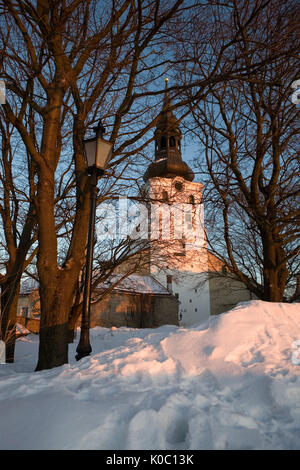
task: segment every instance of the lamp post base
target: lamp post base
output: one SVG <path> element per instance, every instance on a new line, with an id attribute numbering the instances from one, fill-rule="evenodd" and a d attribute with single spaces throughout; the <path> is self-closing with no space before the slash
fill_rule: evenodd
<path id="1" fill-rule="evenodd" d="M 84 357 L 89 356 L 92 351 L 92 348 L 90 344 L 89 335 L 89 328 L 85 328 L 81 330 L 81 334 L 79 343 L 76 350 L 77 354 L 74 358 L 78 361 Z"/>
<path id="2" fill-rule="evenodd" d="M 91 347 L 89 352 L 87 349 L 86 351 L 80 350 L 79 352 L 77 349 L 77 353 L 75 357 L 76 361 L 78 361 L 83 358 L 89 356 L 91 352 Z"/>
<path id="3" fill-rule="evenodd" d="M 75 357 L 76 361 L 82 360 L 81 359 L 90 355 L 90 353 L 83 352 L 81 352 L 77 354 L 76 355 Z"/>

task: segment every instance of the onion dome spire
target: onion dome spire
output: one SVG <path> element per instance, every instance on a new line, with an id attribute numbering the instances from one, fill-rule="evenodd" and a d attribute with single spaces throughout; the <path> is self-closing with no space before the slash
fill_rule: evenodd
<path id="1" fill-rule="evenodd" d="M 189 181 L 194 180 L 194 174 L 187 164 L 182 160 L 181 153 L 181 143 L 182 135 L 179 126 L 179 121 L 170 109 L 171 107 L 171 101 L 168 86 L 168 77 L 165 80 L 165 90 L 162 110 L 158 116 L 157 125 L 156 129 L 154 133 L 155 139 L 155 161 L 150 164 L 144 175 L 144 180 L 146 181 L 150 178 L 157 177 L 173 178 L 177 176 L 180 176 Z"/>

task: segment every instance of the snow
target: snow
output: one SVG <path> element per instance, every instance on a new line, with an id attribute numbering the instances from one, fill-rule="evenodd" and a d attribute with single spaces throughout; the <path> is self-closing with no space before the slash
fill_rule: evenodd
<path id="1" fill-rule="evenodd" d="M 0 364 L 3 363 L 5 363 L 5 344 L 1 339 L 0 341 Z"/>
<path id="2" fill-rule="evenodd" d="M 133 274 L 129 275 L 123 279 L 124 274 L 112 274 L 107 280 L 103 282 L 98 284 L 97 288 L 98 292 L 108 288 L 113 284 L 117 284 L 115 285 L 114 290 L 136 293 L 149 294 L 170 295 L 170 292 L 157 280 L 153 276 L 147 275 L 139 275 Z M 35 290 L 37 290 L 39 286 L 38 282 L 31 278 L 29 278 L 22 282 L 21 287 L 21 294 L 25 295 L 30 293 Z"/>
<path id="3" fill-rule="evenodd" d="M 37 280 L 34 279 L 29 277 L 30 278 L 27 278 L 21 282 L 20 293 L 21 294 L 25 295 L 30 293 L 33 291 L 38 289 L 39 288 L 39 284 Z"/>
<path id="4" fill-rule="evenodd" d="M 123 275 L 121 274 L 112 274 L 108 280 L 98 285 L 96 289 L 100 291 L 111 286 L 111 284 L 117 283 L 114 290 L 136 293 L 149 294 L 170 295 L 170 292 L 158 281 L 153 277 L 149 275 L 140 275 L 132 274 L 122 279 Z"/>
<path id="5" fill-rule="evenodd" d="M 19 323 L 16 323 L 16 336 L 25 336 L 31 333 L 30 332 L 25 326 L 24 326 Z"/>
<path id="6" fill-rule="evenodd" d="M 230 312 L 210 318 L 210 325 L 199 325 L 189 328 L 166 326 L 155 329 L 106 328 L 97 327 L 91 330 L 92 355 L 76 363 L 74 359 L 77 340 L 69 349 L 70 364 L 43 372 L 33 372 L 37 357 L 38 337 L 32 334 L 17 341 L 16 364 L 0 364 L 0 449 L 102 449 L 125 450 L 263 449 L 300 449 L 300 304 L 269 303 L 258 300 L 240 304 Z"/>

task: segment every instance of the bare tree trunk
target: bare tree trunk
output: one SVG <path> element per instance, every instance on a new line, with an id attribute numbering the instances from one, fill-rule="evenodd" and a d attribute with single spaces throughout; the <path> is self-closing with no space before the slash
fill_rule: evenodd
<path id="1" fill-rule="evenodd" d="M 70 297 L 63 286 L 55 279 L 49 279 L 48 285 L 40 284 L 40 296 L 43 300 L 41 303 L 41 313 L 40 340 L 38 362 L 36 370 L 48 369 L 62 365 L 68 362 L 68 317 L 70 309 Z"/>
<path id="2" fill-rule="evenodd" d="M 17 309 L 20 286 L 20 282 L 15 283 L 6 283 L 1 285 L 1 313 L 2 311 L 1 320 L 1 336 L 5 343 L 6 357 L 6 363 L 14 363 L 15 342 L 16 338 L 15 329 L 17 313 Z"/>
<path id="3" fill-rule="evenodd" d="M 40 182 L 38 186 L 37 209 L 37 214 L 39 229 L 39 247 L 37 263 L 39 276 L 40 290 L 41 317 L 39 357 L 36 370 L 48 369 L 62 365 L 68 362 L 69 322 L 69 315 L 71 310 L 76 284 L 84 259 L 84 249 L 86 244 L 89 208 L 89 192 L 80 187 L 82 191 L 81 199 L 78 203 L 76 218 L 74 224 L 72 238 L 66 264 L 62 266 L 58 265 L 57 239 L 55 223 L 54 196 L 54 172 L 44 167 L 39 173 Z M 85 184 L 86 178 L 83 183 L 79 182 L 77 186 Z M 50 154 L 47 161 L 51 160 Z"/>
<path id="4" fill-rule="evenodd" d="M 36 367 L 36 371 L 47 369 L 60 366 L 68 362 L 68 324 L 66 323 L 61 325 L 57 324 L 50 326 L 40 327 L 40 341 L 39 356 L 38 363 Z"/>
<path id="5" fill-rule="evenodd" d="M 263 275 L 264 279 L 264 289 L 263 300 L 273 302 L 282 302 L 288 273 L 286 265 L 284 262 L 284 251 L 281 247 L 277 245 L 271 233 L 266 232 L 262 234 L 263 251 L 264 257 Z"/>

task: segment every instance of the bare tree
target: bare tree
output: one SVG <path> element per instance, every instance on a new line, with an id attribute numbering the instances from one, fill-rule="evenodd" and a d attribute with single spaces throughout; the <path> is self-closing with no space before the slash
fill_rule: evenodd
<path id="1" fill-rule="evenodd" d="M 142 62 L 153 39 L 178 9 L 183 0 L 177 0 L 162 8 L 157 1 L 146 4 L 124 0 L 107 5 L 97 2 L 72 1 L 68 6 L 64 1 L 56 2 L 38 1 L 36 5 L 29 1 L 5 2 L 2 6 L 2 26 L 1 35 L 3 53 L 2 58 L 3 76 L 7 82 L 7 89 L 17 95 L 18 103 L 15 107 L 8 101 L 3 107 L 7 117 L 20 133 L 27 151 L 37 168 L 37 194 L 34 201 L 38 225 L 38 250 L 37 263 L 40 287 L 41 313 L 40 348 L 37 369 L 49 368 L 67 362 L 67 346 L 68 318 L 72 303 L 75 286 L 83 263 L 86 239 L 89 200 L 88 193 L 89 180 L 86 174 L 82 142 L 87 127 L 94 122 L 100 108 L 102 115 L 113 115 L 111 139 L 115 143 L 124 118 L 131 111 L 133 93 L 151 68 L 149 64 L 143 69 Z M 55 217 L 56 175 L 64 141 L 62 127 L 67 124 L 72 126 L 72 146 L 76 191 L 76 212 L 72 227 L 72 235 L 64 263 L 59 267 L 57 232 Z M 33 138 L 19 109 L 29 108 L 33 110 L 41 132 Z M 125 159 L 121 152 L 143 134 L 138 133 L 114 153 L 119 156 L 118 163 Z M 33 89 L 33 95 L 28 95 L 27 87 Z M 135 117 L 140 110 L 134 110 Z"/>
<path id="2" fill-rule="evenodd" d="M 37 237 L 34 231 L 36 221 L 33 200 L 36 189 L 34 180 L 35 168 L 34 162 L 29 159 L 27 155 L 21 152 L 13 127 L 1 112 L 0 127 L 1 152 L 0 171 L 1 190 L 0 195 L 0 217 L 2 221 L 1 234 L 1 272 L 0 276 L 1 296 L 1 313 L 0 318 L 1 332 L 1 339 L 6 343 L 6 362 L 13 362 L 15 342 L 16 337 L 15 332 L 18 299 L 22 274 L 35 255 L 35 251 L 32 246 Z"/>
<path id="3" fill-rule="evenodd" d="M 120 169 L 138 150 L 142 151 L 153 138 L 148 132 L 156 125 L 156 106 L 164 92 L 156 85 L 156 80 L 163 72 L 164 64 L 174 69 L 175 77 L 177 58 L 175 53 L 181 26 L 195 22 L 205 8 L 202 1 L 173 0 L 167 1 L 116 0 L 109 2 L 74 0 L 70 2 L 41 0 L 34 2 L 27 0 L 1 0 L 0 5 L 1 76 L 5 79 L 9 98 L 3 107 L 6 117 L 20 134 L 28 155 L 36 167 L 36 193 L 33 200 L 38 228 L 38 244 L 37 265 L 40 289 L 41 313 L 40 347 L 37 370 L 60 365 L 68 361 L 68 323 L 78 277 L 83 265 L 87 233 L 89 205 L 89 179 L 86 173 L 82 143 L 86 132 L 101 117 L 109 124 L 111 141 L 114 145 L 114 156 L 110 166 L 111 174 Z M 238 61 L 228 61 L 234 43 L 240 41 L 242 27 L 248 28 L 271 0 L 255 2 L 255 7 L 242 22 L 233 38 L 225 27 L 219 50 L 214 45 L 215 39 L 211 28 L 207 37 L 202 37 L 202 49 L 197 52 L 197 60 L 201 56 L 206 66 L 194 79 L 195 56 L 180 57 L 181 62 L 193 64 L 170 91 L 190 90 L 188 96 L 178 97 L 173 106 L 177 109 L 205 95 L 214 84 L 245 74 L 246 66 Z M 70 241 L 65 247 L 65 258 L 60 262 L 60 246 L 57 219 L 70 210 L 66 204 L 57 209 L 57 194 L 67 197 L 69 190 L 75 199 L 75 209 L 69 229 Z M 232 18 L 232 7 L 236 2 L 229 1 L 222 6 L 226 9 L 226 20 Z M 219 2 L 210 1 L 221 19 Z M 30 123 L 23 117 L 30 112 L 32 117 Z M 251 67 L 257 68 L 261 61 L 259 57 Z M 182 39 L 180 51 L 184 52 L 185 41 Z M 56 180 L 59 174 L 63 185 Z M 210 21 L 209 29 L 215 25 Z"/>
<path id="4" fill-rule="evenodd" d="M 299 55 L 300 45 L 297 30 L 299 22 L 299 3 L 291 1 L 286 2 L 271 2 L 258 22 L 248 30 L 243 27 L 242 23 L 249 2 L 236 2 L 233 29 L 239 31 L 239 41 L 235 46 L 234 59 L 246 66 L 247 75 L 224 85 L 217 85 L 209 97 L 192 108 L 194 127 L 193 132 L 201 142 L 204 153 L 203 162 L 197 164 L 204 183 L 207 220 L 207 236 L 211 250 L 224 262 L 228 269 L 251 291 L 260 298 L 269 301 L 282 301 L 287 286 L 293 275 L 299 271 L 299 108 L 291 100 L 292 84 L 299 76 Z M 270 50 L 274 52 L 274 60 L 270 63 L 263 64 L 255 71 L 250 67 L 257 59 L 267 57 Z M 276 57 L 278 49 L 285 54 L 281 57 Z"/>

